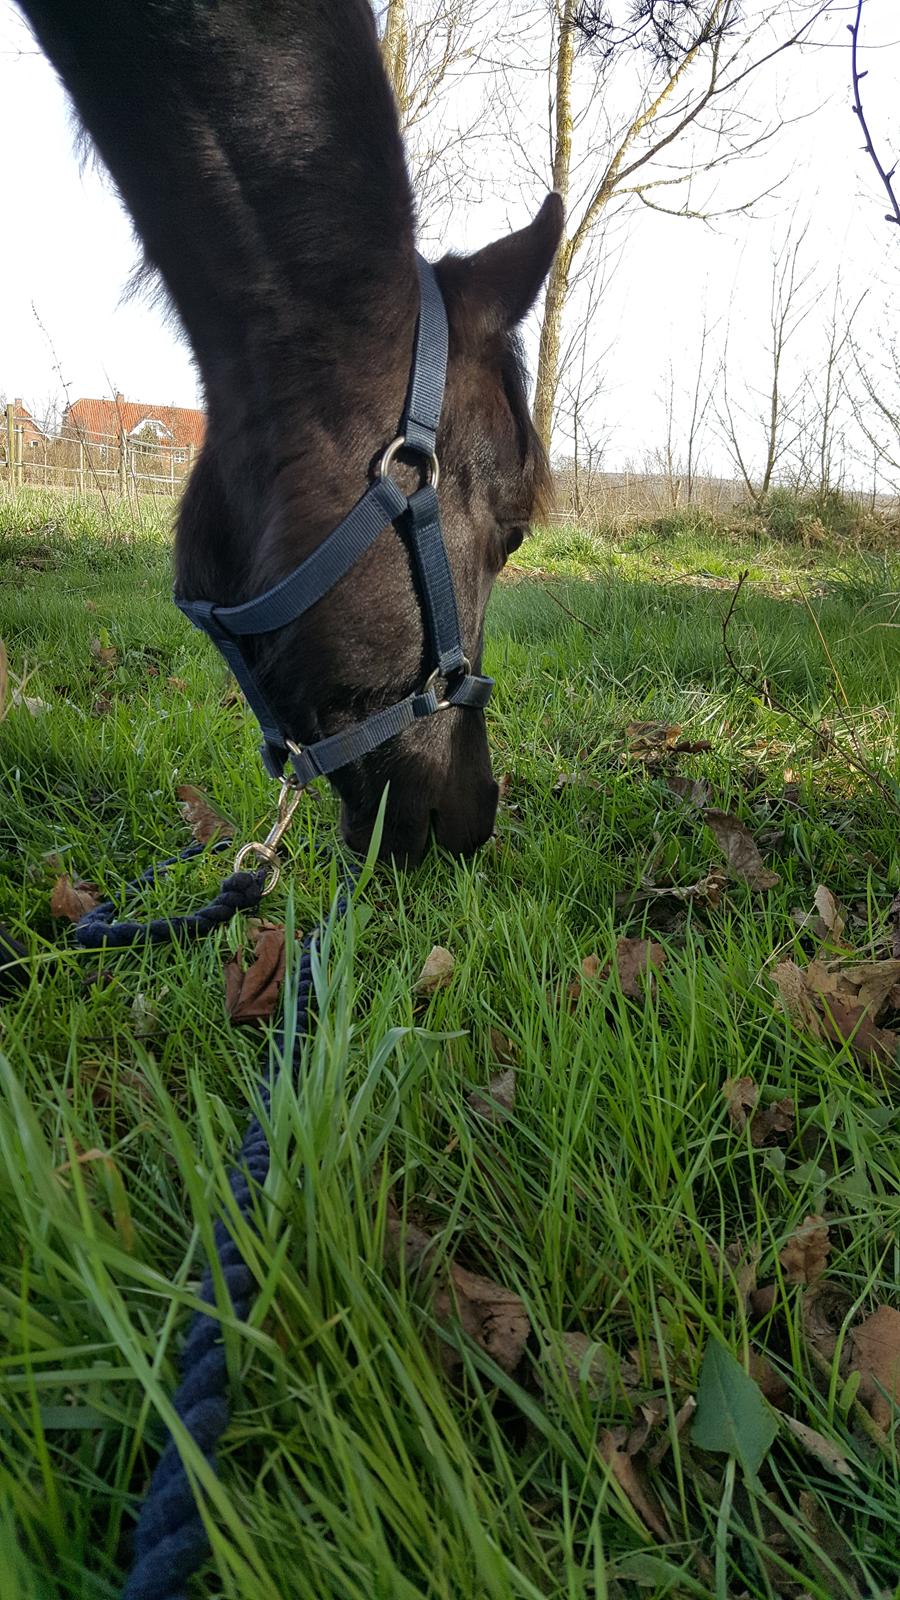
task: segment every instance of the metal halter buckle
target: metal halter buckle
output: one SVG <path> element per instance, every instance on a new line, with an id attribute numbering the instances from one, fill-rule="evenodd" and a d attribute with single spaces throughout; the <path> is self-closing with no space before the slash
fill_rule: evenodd
<path id="1" fill-rule="evenodd" d="M 434 450 L 425 451 L 415 446 L 411 446 L 404 435 L 399 435 L 387 446 L 374 469 L 376 478 L 388 477 L 390 469 L 399 453 L 405 448 L 419 456 L 424 464 L 425 483 L 436 489 L 439 481 L 439 465 L 438 458 Z"/>
<path id="2" fill-rule="evenodd" d="M 242 846 L 235 857 L 233 871 L 240 870 L 244 862 L 251 854 L 267 866 L 266 880 L 261 894 L 265 895 L 273 890 L 279 879 L 281 868 L 277 848 L 289 827 L 303 792 L 303 788 L 294 777 L 281 780 L 276 821 L 263 841 L 251 841 Z"/>

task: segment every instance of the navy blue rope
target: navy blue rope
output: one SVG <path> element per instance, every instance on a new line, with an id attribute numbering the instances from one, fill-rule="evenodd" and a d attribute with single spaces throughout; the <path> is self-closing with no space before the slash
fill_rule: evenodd
<path id="1" fill-rule="evenodd" d="M 169 1436 L 157 1464 L 134 1532 L 133 1565 L 122 1591 L 122 1600 L 187 1600 L 187 1582 L 209 1554 L 209 1541 L 190 1480 L 175 1443 Z M 215 1449 L 230 1419 L 225 1349 L 218 1315 L 203 1311 L 193 1314 L 180 1359 L 180 1382 L 172 1400 L 177 1416 L 213 1470 L 217 1470 Z M 252 909 L 260 900 L 267 870 L 229 875 L 213 902 L 199 911 L 144 923 L 111 920 L 115 902 L 108 900 L 84 916 L 74 932 L 82 948 L 117 947 L 204 935 L 242 909 Z M 242 1220 L 255 1227 L 254 1205 L 269 1172 L 270 1154 L 267 1136 L 259 1116 L 252 1117 L 228 1180 L 234 1201 Z M 223 1219 L 214 1224 L 214 1251 L 236 1320 L 247 1321 L 255 1295 L 255 1281 Z M 292 1067 L 298 1072 L 309 1028 L 313 983 L 313 954 L 320 930 L 313 930 L 302 942 L 297 982 Z M 216 851 L 227 848 L 229 840 L 211 846 L 191 845 L 177 856 L 161 861 L 124 886 L 121 897 L 124 901 L 156 881 L 178 862 L 192 858 L 211 848 Z M 337 898 L 336 914 L 345 915 L 350 887 L 358 877 L 358 867 L 346 862 L 348 890 Z M 214 1274 L 208 1265 L 201 1280 L 200 1299 L 215 1305 Z M 260 1083 L 259 1097 L 264 1115 L 270 1110 L 269 1074 Z M 284 1056 L 285 1028 L 275 1034 L 275 1056 Z"/>

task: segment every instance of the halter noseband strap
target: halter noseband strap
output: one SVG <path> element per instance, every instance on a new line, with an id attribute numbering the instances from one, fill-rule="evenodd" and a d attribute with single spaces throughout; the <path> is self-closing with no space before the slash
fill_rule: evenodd
<path id="1" fill-rule="evenodd" d="M 435 447 L 447 366 L 447 317 L 442 295 L 431 265 L 417 254 L 420 306 L 408 397 L 398 437 L 383 451 L 374 481 L 343 520 L 304 562 L 269 590 L 240 605 L 225 607 L 206 600 L 174 600 L 193 624 L 206 632 L 224 655 L 263 731 L 262 761 L 273 778 L 281 776 L 288 759 L 300 786 L 356 761 L 424 717 L 455 706 L 484 707 L 490 696 L 494 681 L 472 673 L 462 645 L 454 585 L 442 532 L 437 495 L 438 463 Z M 431 669 L 422 689 L 332 736 L 301 748 L 289 739 L 270 708 L 244 651 L 244 638 L 272 632 L 303 616 L 354 566 L 385 526 L 392 522 L 401 529 L 413 559 Z M 400 449 L 421 456 L 425 482 L 408 497 L 388 474 Z"/>

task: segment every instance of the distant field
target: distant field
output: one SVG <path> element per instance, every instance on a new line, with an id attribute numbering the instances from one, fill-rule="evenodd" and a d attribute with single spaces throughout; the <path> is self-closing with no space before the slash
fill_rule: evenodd
<path id="1" fill-rule="evenodd" d="M 211 1514 L 214 1554 L 195 1593 L 238 1600 L 664 1600 L 837 1600 L 899 1595 L 900 1164 L 893 900 L 900 890 L 900 555 L 649 528 L 609 542 L 558 526 L 528 541 L 490 603 L 486 669 L 498 678 L 489 734 L 504 793 L 496 840 L 468 865 L 434 856 L 412 877 L 379 870 L 333 943 L 304 1080 L 280 1085 L 272 1133 L 276 1157 L 253 1261 L 262 1292 L 249 1328 L 227 1325 L 235 1408 Z M 185 781 L 202 787 L 244 838 L 258 837 L 272 807 L 253 732 L 212 649 L 171 607 L 167 506 L 111 507 L 26 493 L 0 502 L 0 627 L 11 674 L 0 735 L 0 921 L 33 952 L 31 982 L 0 1010 L 0 1556 L 5 1600 L 108 1600 L 122 1581 L 136 1505 L 156 1458 L 180 1343 L 234 1151 L 253 1106 L 262 1032 L 232 1026 L 224 1011 L 222 961 L 243 937 L 235 927 L 201 946 L 85 959 L 50 914 L 51 887 L 63 872 L 108 890 L 190 839 L 173 791 Z M 315 866 L 316 846 L 333 839 L 336 807 L 328 795 L 302 802 L 288 869 L 266 912 L 303 930 L 328 911 L 335 875 Z M 489 1350 L 434 1298 L 453 1264 L 520 1296 L 527 1342 Z M 219 877 L 214 863 L 182 869 L 145 896 L 144 913 L 200 904 Z M 436 1241 L 417 1268 L 402 1271 L 386 1242 L 390 1207 Z M 708 808 L 744 824 L 762 858 L 735 855 L 730 877 Z M 451 982 L 423 1003 L 413 981 L 435 943 L 456 957 Z M 789 961 L 799 969 L 792 1021 L 769 974 Z M 744 682 L 727 665 L 721 626 L 742 571 L 749 569 L 727 637 Z M 653 980 L 634 978 L 635 939 L 655 941 Z"/>

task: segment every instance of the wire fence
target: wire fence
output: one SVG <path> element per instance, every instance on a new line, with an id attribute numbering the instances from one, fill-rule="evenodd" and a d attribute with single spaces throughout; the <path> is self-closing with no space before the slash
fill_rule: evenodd
<path id="1" fill-rule="evenodd" d="M 0 447 L 0 467 L 8 487 L 35 486 L 71 489 L 79 493 L 98 492 L 123 496 L 137 492 L 178 496 L 191 471 L 197 451 L 193 443 L 180 444 L 159 437 L 151 426 L 132 432 L 91 432 L 81 428 L 65 427 L 52 436 L 40 433 L 34 426 L 18 418 L 13 406 L 6 407 L 3 441 Z"/>

